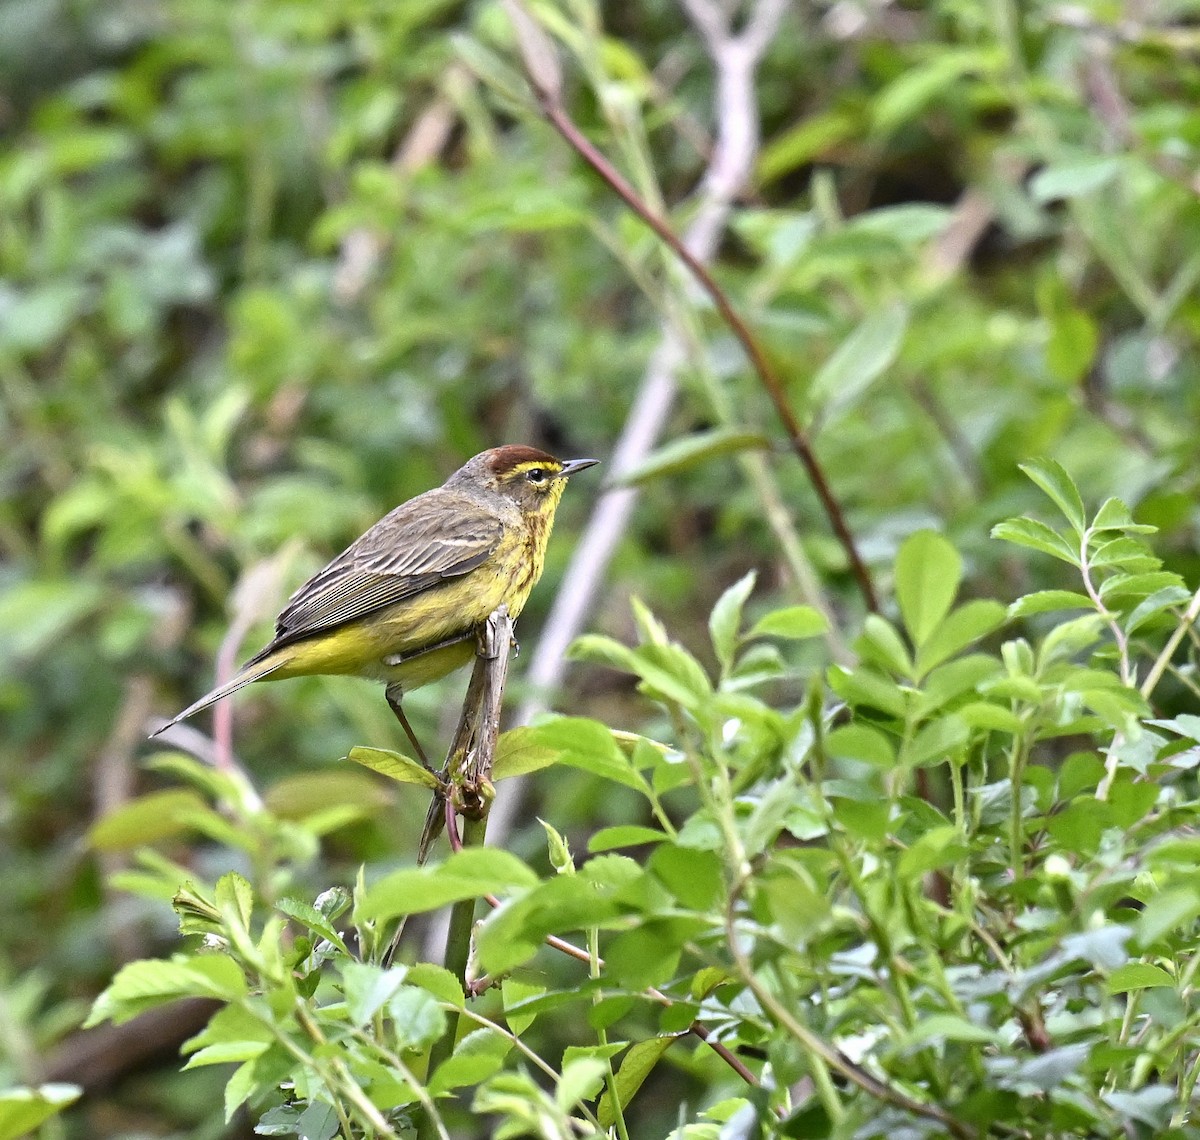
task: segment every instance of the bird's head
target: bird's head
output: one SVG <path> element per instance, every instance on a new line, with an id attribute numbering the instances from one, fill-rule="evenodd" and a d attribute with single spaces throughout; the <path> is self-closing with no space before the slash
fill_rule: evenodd
<path id="1" fill-rule="evenodd" d="M 505 445 L 480 453 L 452 476 L 450 482 L 466 483 L 498 493 L 513 500 L 525 515 L 552 516 L 571 475 L 596 464 L 599 460 L 591 459 L 561 460 L 545 452 L 527 445 Z"/>

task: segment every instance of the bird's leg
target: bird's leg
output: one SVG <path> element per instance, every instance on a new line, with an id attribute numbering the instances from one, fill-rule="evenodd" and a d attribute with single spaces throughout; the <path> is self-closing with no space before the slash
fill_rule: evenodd
<path id="1" fill-rule="evenodd" d="M 423 766 L 430 771 L 434 771 L 402 708 L 402 690 L 399 685 L 389 684 L 385 690 L 385 695 L 389 705 L 405 732 Z"/>

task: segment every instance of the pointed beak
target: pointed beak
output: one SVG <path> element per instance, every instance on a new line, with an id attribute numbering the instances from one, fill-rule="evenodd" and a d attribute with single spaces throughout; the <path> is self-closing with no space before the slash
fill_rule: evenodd
<path id="1" fill-rule="evenodd" d="M 600 460 L 589 458 L 564 461 L 562 467 L 560 474 L 561 477 L 567 477 L 598 464 Z"/>

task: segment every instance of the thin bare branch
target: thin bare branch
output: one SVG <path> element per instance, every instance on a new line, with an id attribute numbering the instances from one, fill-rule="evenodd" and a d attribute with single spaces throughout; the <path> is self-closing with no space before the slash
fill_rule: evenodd
<path id="1" fill-rule="evenodd" d="M 565 140 L 674 253 L 712 301 L 723 320 L 737 338 L 771 402 L 793 448 L 801 462 L 845 555 L 868 608 L 873 611 L 879 608 L 872 581 L 850 531 L 843 512 L 809 440 L 788 400 L 783 382 L 757 338 L 702 261 L 641 196 L 573 121 L 561 100 L 532 79 L 543 114 Z M 758 58 L 749 56 L 740 40 L 729 40 L 725 49 L 714 57 L 718 67 L 718 106 L 735 109 L 742 130 L 720 130 L 716 151 L 705 182 L 710 186 L 726 174 L 726 161 L 735 164 L 738 150 L 752 155 L 757 149 L 758 125 L 752 77 Z M 750 172 L 747 161 L 735 188 L 723 187 L 728 196 L 725 209 Z"/>

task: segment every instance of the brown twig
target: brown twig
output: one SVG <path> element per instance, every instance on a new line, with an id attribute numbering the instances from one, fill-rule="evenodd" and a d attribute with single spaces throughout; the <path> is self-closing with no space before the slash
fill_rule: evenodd
<path id="1" fill-rule="evenodd" d="M 445 788 L 436 792 L 431 813 L 444 813 L 450 844 L 455 851 L 464 845 L 483 845 L 492 794 L 491 773 L 498 736 L 501 710 L 511 650 L 515 640 L 507 606 L 501 604 L 479 631 L 475 666 L 459 725 L 446 760 Z M 466 986 L 476 899 L 467 899 L 453 906 L 442 964 Z M 446 1031 L 431 1047 L 428 1065 L 429 1075 L 453 1053 L 458 1027 L 457 1012 L 448 1013 Z M 417 1140 L 426 1140 L 436 1134 L 435 1118 L 427 1111 L 418 1122 Z M 460 814 L 466 821 L 466 833 L 460 840 L 455 821 Z"/>
<path id="2" fill-rule="evenodd" d="M 846 557 L 868 609 L 878 611 L 878 601 L 870 574 L 858 550 L 841 507 L 808 438 L 788 400 L 782 381 L 758 340 L 706 267 L 574 122 L 562 101 L 556 63 L 550 61 L 551 46 L 518 0 L 507 0 L 506 7 L 514 18 L 528 77 L 541 112 L 560 135 L 678 258 L 711 299 L 719 314 L 738 340 L 770 400 L 794 450 L 800 460 Z M 737 39 L 729 36 L 727 14 L 704 0 L 690 0 L 689 9 L 713 50 L 737 46 L 740 53 L 751 53 L 771 30 L 769 20 L 751 21 Z"/>

